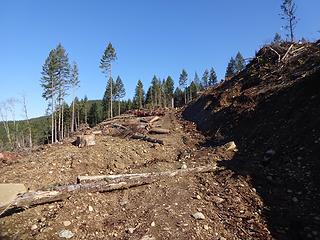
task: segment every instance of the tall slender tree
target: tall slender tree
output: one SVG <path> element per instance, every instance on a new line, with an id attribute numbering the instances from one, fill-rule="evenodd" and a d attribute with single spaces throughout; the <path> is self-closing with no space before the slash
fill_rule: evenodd
<path id="1" fill-rule="evenodd" d="M 296 15 L 296 5 L 294 1 L 295 0 L 283 0 L 282 3 L 281 8 L 282 12 L 281 14 L 281 18 L 286 22 L 284 27 L 288 32 L 287 36 L 290 38 L 291 42 L 295 41 L 294 40 L 294 31 L 297 25 L 298 21 Z"/>
<path id="2" fill-rule="evenodd" d="M 118 76 L 115 83 L 115 97 L 118 102 L 118 115 L 122 114 L 121 113 L 121 100 L 125 95 L 126 94 L 125 90 L 124 85 L 121 78 L 119 77 L 121 76 Z"/>
<path id="3" fill-rule="evenodd" d="M 216 73 L 213 67 L 212 69 L 211 67 L 210 71 L 208 83 L 209 86 L 213 86 L 214 85 L 217 83 L 217 78 Z"/>
<path id="4" fill-rule="evenodd" d="M 188 75 L 185 69 L 183 69 L 180 75 L 179 80 L 179 85 L 184 88 L 184 95 L 185 105 L 187 102 L 187 91 L 186 87 L 188 79 Z"/>
<path id="5" fill-rule="evenodd" d="M 226 71 L 225 78 L 229 78 L 234 76 L 236 73 L 236 68 L 235 61 L 233 57 L 232 56 L 228 64 Z"/>
<path id="6" fill-rule="evenodd" d="M 167 106 L 173 107 L 173 100 L 174 86 L 174 82 L 171 76 L 168 76 L 166 80 L 165 79 L 164 88 L 164 97 L 166 100 Z"/>
<path id="7" fill-rule="evenodd" d="M 101 68 L 103 73 L 106 74 L 107 79 L 110 81 L 110 95 L 109 99 L 110 103 L 110 109 L 109 107 L 110 112 L 110 116 L 112 119 L 113 115 L 113 105 L 112 107 L 113 99 L 113 82 L 109 80 L 112 80 L 112 64 L 117 58 L 116 52 L 114 48 L 113 47 L 111 42 L 110 41 L 104 52 L 100 61 L 100 68 Z"/>
<path id="8" fill-rule="evenodd" d="M 143 108 L 144 102 L 144 98 L 145 92 L 144 94 L 143 84 L 141 80 L 138 80 L 135 91 L 134 101 L 136 106 L 141 109 Z"/>
<path id="9" fill-rule="evenodd" d="M 238 72 L 242 71 L 245 67 L 246 65 L 245 60 L 240 52 L 239 51 L 236 55 L 235 60 L 235 68 L 236 72 Z"/>
<path id="10" fill-rule="evenodd" d="M 116 91 L 115 87 L 115 83 L 112 77 L 111 77 L 107 83 L 104 94 L 102 102 L 103 110 L 105 119 L 106 118 L 111 118 L 111 113 L 110 109 L 111 105 L 109 104 L 111 100 L 110 99 L 112 96 L 113 98 L 116 97 L 112 94 L 109 93 L 114 92 Z"/>
<path id="11" fill-rule="evenodd" d="M 72 110 L 71 127 L 71 132 L 74 132 L 75 128 L 75 102 L 76 90 L 79 86 L 79 83 L 78 74 L 79 76 L 77 64 L 74 62 L 72 67 L 71 69 L 70 84 L 72 88 L 72 100 L 73 98 L 72 105 Z"/>
<path id="12" fill-rule="evenodd" d="M 201 86 L 202 84 L 203 88 L 207 88 L 209 84 L 208 81 L 209 83 L 209 72 L 206 68 L 205 70 L 202 77 L 202 81 Z"/>
<path id="13" fill-rule="evenodd" d="M 49 105 L 51 109 L 51 141 L 53 144 L 56 140 L 55 127 L 55 99 L 57 92 L 58 81 L 57 72 L 58 61 L 57 59 L 55 50 L 51 50 L 48 56 L 45 61 L 44 65 L 42 66 L 42 70 L 41 85 L 43 89 L 42 97 L 47 101 L 50 101 Z"/>

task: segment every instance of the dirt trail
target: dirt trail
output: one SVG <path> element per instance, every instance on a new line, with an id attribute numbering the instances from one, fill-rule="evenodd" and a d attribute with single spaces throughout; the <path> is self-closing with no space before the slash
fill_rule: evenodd
<path id="1" fill-rule="evenodd" d="M 192 176 L 163 179 L 159 182 L 134 188 L 106 193 L 79 193 L 62 202 L 43 205 L 28 209 L 22 212 L 0 218 L 0 239 L 63 239 L 58 235 L 63 230 L 70 230 L 74 235 L 72 239 L 215 239 L 272 239 L 261 214 L 263 204 L 255 192 L 248 184 L 246 179 L 235 177 L 232 171 L 221 169 L 213 173 L 204 173 Z M 165 140 L 164 146 L 136 140 L 131 140 L 108 136 L 98 136 L 96 145 L 88 148 L 78 148 L 67 142 L 62 145 L 46 146 L 42 149 L 1 168 L 0 173 L 0 182 L 13 183 L 19 182 L 24 184 L 32 190 L 60 184 L 75 183 L 77 175 L 89 175 L 161 171 L 179 169 L 184 162 L 188 168 L 213 163 L 217 160 L 226 160 L 231 159 L 234 153 L 220 147 L 214 148 L 207 148 L 202 145 L 205 140 L 203 136 L 195 130 L 195 126 L 191 123 L 183 121 L 176 117 L 177 113 L 172 111 L 167 113 L 162 119 L 162 126 L 171 130 L 170 135 L 157 135 L 156 137 Z M 191 215 L 199 211 L 205 216 L 205 220 L 197 220 Z"/>

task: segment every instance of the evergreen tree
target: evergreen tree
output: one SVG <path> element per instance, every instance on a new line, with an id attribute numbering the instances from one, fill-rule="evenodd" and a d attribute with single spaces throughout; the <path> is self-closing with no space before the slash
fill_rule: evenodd
<path id="1" fill-rule="evenodd" d="M 275 44 L 280 44 L 282 40 L 281 37 L 282 36 L 278 33 L 276 33 L 274 37 L 273 42 Z"/>
<path id="2" fill-rule="evenodd" d="M 141 80 L 138 80 L 135 91 L 134 102 L 135 102 L 135 106 L 140 109 L 142 109 L 144 105 L 144 99 L 145 95 L 143 87 L 143 84 Z"/>
<path id="3" fill-rule="evenodd" d="M 192 100 L 196 98 L 197 96 L 197 86 L 194 81 L 192 81 L 189 87 L 190 88 L 189 92 L 190 90 L 190 100 Z"/>
<path id="4" fill-rule="evenodd" d="M 111 118 L 112 115 L 113 117 L 112 111 L 113 113 L 113 109 L 111 109 L 111 104 L 109 104 L 111 101 L 111 95 L 114 99 L 114 95 L 111 94 L 111 92 L 115 92 L 115 83 L 112 77 L 110 77 L 110 78 L 105 89 L 104 95 L 102 100 L 103 112 L 104 118 Z"/>
<path id="5" fill-rule="evenodd" d="M 294 40 L 294 31 L 298 22 L 297 18 L 296 17 L 296 5 L 294 1 L 295 0 L 283 0 L 281 7 L 282 13 L 281 12 L 281 17 L 286 23 L 287 24 L 283 27 L 288 31 L 287 37 L 289 37 L 292 43 Z"/>
<path id="6" fill-rule="evenodd" d="M 58 130 L 59 140 L 62 140 L 64 137 L 64 105 L 64 99 L 67 94 L 67 91 L 69 87 L 70 83 L 70 66 L 67 52 L 66 51 L 63 46 L 59 43 L 55 50 L 57 59 L 58 67 L 57 65 L 58 89 L 58 99 L 59 113 L 58 126 Z"/>
<path id="7" fill-rule="evenodd" d="M 164 88 L 164 97 L 166 100 L 167 106 L 171 106 L 172 108 L 172 103 L 174 87 L 174 82 L 171 76 L 168 76 L 166 80 L 165 79 Z"/>
<path id="8" fill-rule="evenodd" d="M 72 109 L 71 126 L 71 132 L 74 132 L 75 128 L 75 106 L 74 102 L 76 90 L 77 89 L 79 85 L 78 72 L 78 68 L 76 63 L 73 63 L 73 65 L 71 69 L 70 86 L 71 84 L 73 94 L 72 97 L 73 101 L 72 102 Z"/>
<path id="9" fill-rule="evenodd" d="M 185 104 L 187 103 L 187 91 L 186 86 L 188 79 L 188 75 L 186 71 L 186 70 L 183 69 L 180 75 L 179 80 L 179 84 L 180 86 L 185 88 L 184 94 Z"/>
<path id="10" fill-rule="evenodd" d="M 109 93 L 110 95 L 108 99 L 109 99 L 110 103 L 110 109 L 109 107 L 110 112 L 109 112 L 111 119 L 113 116 L 113 105 L 112 107 L 113 99 L 113 89 L 114 89 L 112 85 L 114 81 L 110 81 L 111 78 L 112 80 L 112 62 L 114 62 L 117 58 L 116 52 L 111 43 L 110 42 L 105 50 L 103 55 L 100 61 L 100 68 L 101 68 L 103 73 L 107 75 L 106 76 L 109 80 L 110 88 L 110 92 Z"/>
<path id="11" fill-rule="evenodd" d="M 202 84 L 198 75 L 196 71 L 195 74 L 193 82 L 196 84 L 197 88 L 197 92 L 202 90 L 203 89 Z"/>
<path id="12" fill-rule="evenodd" d="M 211 86 L 215 85 L 217 82 L 217 78 L 215 70 L 212 68 L 211 67 L 209 78 L 208 85 Z"/>
<path id="13" fill-rule="evenodd" d="M 56 139 L 55 138 L 55 133 L 54 135 L 55 128 L 54 119 L 55 103 L 55 99 L 57 91 L 58 80 L 57 75 L 57 69 L 58 63 L 56 55 L 55 50 L 51 50 L 48 57 L 47 57 L 43 66 L 42 65 L 41 80 L 41 85 L 43 89 L 42 97 L 47 101 L 49 100 L 49 106 L 51 109 L 51 143 L 54 143 Z"/>
<path id="14" fill-rule="evenodd" d="M 126 94 L 125 90 L 124 85 L 121 78 L 119 77 L 121 76 L 118 76 L 115 83 L 115 97 L 118 101 L 118 115 L 120 115 L 121 114 L 120 101 L 125 95 Z"/>
<path id="15" fill-rule="evenodd" d="M 243 57 L 240 52 L 238 52 L 235 58 L 235 68 L 236 72 L 238 72 L 242 71 L 245 67 L 246 66 L 245 61 Z"/>
<path id="16" fill-rule="evenodd" d="M 206 69 L 203 74 L 202 78 L 202 82 L 201 84 L 203 88 L 207 88 L 209 84 L 209 71 Z"/>
<path id="17" fill-rule="evenodd" d="M 181 89 L 177 87 L 175 90 L 174 95 L 174 107 L 182 107 L 184 104 L 184 93 Z"/>
<path id="18" fill-rule="evenodd" d="M 96 102 L 94 102 L 91 106 L 89 111 L 88 118 L 88 122 L 91 127 L 95 126 L 96 125 L 100 122 L 99 119 L 99 117 L 98 106 Z"/>
<path id="19" fill-rule="evenodd" d="M 232 56 L 228 64 L 226 71 L 225 78 L 229 78 L 233 77 L 236 73 L 236 68 L 235 61 Z"/>

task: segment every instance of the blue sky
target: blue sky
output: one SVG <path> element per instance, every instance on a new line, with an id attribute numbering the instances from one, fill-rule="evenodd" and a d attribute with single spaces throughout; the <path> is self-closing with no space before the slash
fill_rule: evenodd
<path id="1" fill-rule="evenodd" d="M 12 97 L 18 98 L 23 92 L 27 97 L 29 112 L 32 117 L 43 115 L 47 105 L 41 97 L 42 91 L 40 86 L 41 68 L 50 50 L 56 47 L 59 42 L 65 47 L 69 55 L 70 61 L 76 61 L 79 66 L 80 88 L 77 93 L 81 98 L 86 94 L 89 99 L 101 99 L 107 82 L 99 67 L 99 61 L 108 42 L 112 42 L 118 54 L 118 59 L 113 68 L 113 74 L 121 76 L 125 84 L 127 97 L 132 97 L 137 80 L 142 79 L 146 90 L 154 74 L 162 78 L 171 75 L 177 84 L 182 67 L 189 73 L 189 78 L 193 78 L 195 70 L 201 76 L 205 68 L 214 67 L 220 80 L 223 76 L 229 59 L 239 51 L 246 57 L 251 57 L 262 45 L 271 41 L 276 32 L 286 35 L 281 27 L 283 23 L 279 17 L 281 0 L 246 0 L 242 1 L 230 0 L 219 1 L 207 0 L 188 1 L 184 0 L 119 0 L 115 1 L 93 0 L 57 0 L 53 1 L 33 0 L 1 0 L 0 5 L 0 84 L 0 102 Z M 297 0 L 299 22 L 296 33 L 297 38 L 305 37 L 311 40 L 320 39 L 320 25 L 320 0 Z M 20 119 L 19 110 L 17 109 L 17 114 Z"/>

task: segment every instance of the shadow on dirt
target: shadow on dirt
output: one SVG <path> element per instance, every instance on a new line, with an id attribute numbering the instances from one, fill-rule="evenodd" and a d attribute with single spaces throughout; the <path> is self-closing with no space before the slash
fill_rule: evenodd
<path id="1" fill-rule="evenodd" d="M 208 102 L 214 104 L 214 99 L 200 99 L 198 105 L 187 108 L 183 114 L 186 119 L 195 122 L 203 132 L 210 137 L 202 146 L 218 146 L 230 141 L 235 141 L 238 149 L 237 153 L 232 160 L 219 163 L 238 174 L 250 177 L 252 186 L 262 198 L 265 204 L 264 214 L 271 232 L 274 238 L 287 240 L 320 239 L 320 188 L 320 163 L 319 159 L 320 153 L 320 91 L 320 72 L 277 92 L 262 101 L 256 106 L 254 111 L 241 112 L 233 106 L 224 108 L 220 111 L 213 113 Z M 198 116 L 191 113 L 195 111 L 200 112 Z"/>

